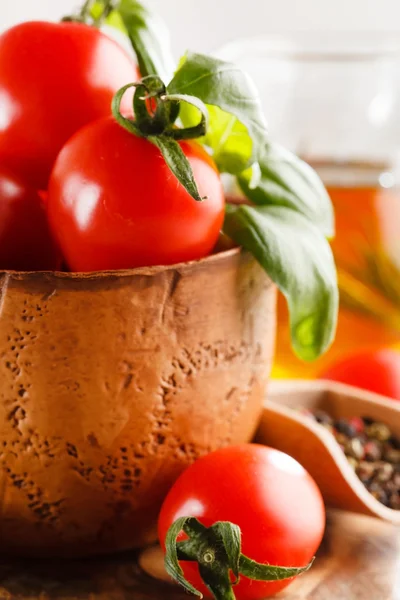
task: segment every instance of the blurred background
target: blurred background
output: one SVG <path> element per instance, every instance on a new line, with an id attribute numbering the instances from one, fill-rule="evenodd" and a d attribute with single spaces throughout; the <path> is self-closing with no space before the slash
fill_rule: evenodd
<path id="1" fill-rule="evenodd" d="M 237 0 L 152 0 L 148 3 L 158 10 L 167 21 L 172 33 L 174 51 L 179 54 L 189 47 L 204 51 L 210 51 L 231 40 L 252 35 L 293 31 L 318 31 L 339 30 L 388 31 L 400 29 L 400 3 L 396 0 L 297 0 L 248 0 L 244 1 Z M 69 12 L 80 3 L 75 0 L 0 0 L 0 23 L 3 28 L 22 20 L 43 18 L 56 19 Z"/>

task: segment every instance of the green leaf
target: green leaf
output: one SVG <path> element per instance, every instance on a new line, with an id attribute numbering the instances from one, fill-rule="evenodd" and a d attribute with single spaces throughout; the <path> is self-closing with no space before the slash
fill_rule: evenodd
<path id="1" fill-rule="evenodd" d="M 258 162 L 261 176 L 256 187 L 252 183 L 253 169 L 249 169 L 239 175 L 238 182 L 246 196 L 254 203 L 260 205 L 276 205 L 289 207 L 301 213 L 317 226 L 328 237 L 334 237 L 334 214 L 332 204 L 328 194 L 322 182 L 317 174 L 309 165 L 287 150 L 276 144 L 265 145 L 263 154 Z"/>
<path id="2" fill-rule="evenodd" d="M 246 167 L 251 159 L 253 144 L 246 127 L 233 115 L 223 111 L 219 108 L 215 106 L 209 106 L 209 126 L 206 135 L 203 140 L 203 143 L 212 149 L 213 157 L 220 171 L 234 174 L 242 172 Z"/>
<path id="3" fill-rule="evenodd" d="M 209 148 L 220 172 L 224 172 L 236 174 L 241 173 L 247 167 L 249 159 L 252 154 L 252 141 L 245 126 L 234 116 L 222 110 L 216 106 L 207 105 L 209 117 L 207 130 L 205 136 L 201 138 L 200 142 Z M 181 108 L 180 117 L 185 126 L 193 125 L 196 121 L 196 115 L 194 110 L 190 107 L 185 106 Z"/>
<path id="4" fill-rule="evenodd" d="M 164 135 L 159 135 L 155 136 L 151 135 L 146 138 L 158 148 L 159 148 L 168 166 L 173 173 L 191 196 L 197 201 L 201 201 L 205 198 L 201 197 L 198 190 L 190 164 L 182 150 L 178 142 Z"/>
<path id="5" fill-rule="evenodd" d="M 333 340 L 336 328 L 338 305 L 338 295 L 335 265 L 330 247 L 320 230 L 301 214 L 284 206 L 265 206 L 255 207 L 243 205 L 237 206 L 227 205 L 224 232 L 241 246 L 251 252 L 285 296 L 289 305 L 292 345 L 297 355 L 304 360 L 313 360 L 325 351 Z"/>
<path id="6" fill-rule="evenodd" d="M 239 578 L 239 565 L 241 553 L 241 532 L 240 527 L 230 522 L 225 522 L 221 521 L 214 524 L 212 528 L 221 539 L 223 543 L 229 563 L 229 567 L 233 573 L 237 582 Z"/>
<path id="7" fill-rule="evenodd" d="M 158 75 L 167 82 L 174 72 L 175 64 L 170 46 L 169 33 L 167 28 L 163 21 L 137 0 L 118 0 L 105 19 L 104 23 L 126 34 L 130 40 L 138 61 L 140 72 L 142 77 L 149 75 Z M 100 0 L 91 7 L 91 14 L 94 19 L 98 19 L 106 3 L 105 0 Z"/>
<path id="8" fill-rule="evenodd" d="M 175 139 L 192 139 L 204 136 L 208 128 L 209 118 L 208 110 L 204 103 L 199 98 L 183 94 L 165 94 L 163 100 L 172 102 L 171 101 L 178 104 L 180 111 L 183 103 L 195 109 L 200 115 L 200 122 L 190 127 L 184 129 L 170 128 L 169 135 Z"/>
<path id="9" fill-rule="evenodd" d="M 251 579 L 261 581 L 277 581 L 292 578 L 304 573 L 310 569 L 314 561 L 314 558 L 307 566 L 298 568 L 294 567 L 285 567 L 262 564 L 256 562 L 241 554 L 240 561 L 240 574 L 250 578 Z"/>
<path id="10" fill-rule="evenodd" d="M 183 571 L 179 564 L 177 545 L 177 538 L 179 534 L 184 528 L 186 522 L 191 519 L 188 517 L 182 517 L 177 519 L 168 530 L 165 541 L 166 550 L 165 559 L 165 568 L 168 574 L 179 583 L 188 591 L 200 598 L 204 596 L 197 590 L 185 579 Z"/>
<path id="11" fill-rule="evenodd" d="M 91 4 L 90 7 L 89 12 L 90 16 L 93 20 L 95 22 L 101 19 L 105 9 L 105 0 L 101 1 L 97 1 Z"/>
<path id="12" fill-rule="evenodd" d="M 211 57 L 199 54 L 188 53 L 180 65 L 168 87 L 168 92 L 172 94 L 185 94 L 197 96 L 206 104 L 209 110 L 210 121 L 208 134 L 204 140 L 210 147 L 220 170 L 226 172 L 237 174 L 259 159 L 266 142 L 267 129 L 257 91 L 251 79 L 238 67 L 230 63 Z M 190 120 L 190 112 L 186 116 Z"/>

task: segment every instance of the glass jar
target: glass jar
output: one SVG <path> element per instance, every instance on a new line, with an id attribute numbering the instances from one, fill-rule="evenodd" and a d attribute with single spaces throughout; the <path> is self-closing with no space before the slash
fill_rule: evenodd
<path id="1" fill-rule="evenodd" d="M 330 350 L 314 363 L 306 364 L 296 358 L 291 349 L 285 303 L 280 299 L 279 308 L 277 349 L 274 376 L 303 377 L 317 376 L 331 363 L 344 355 L 384 345 L 400 345 L 400 88 L 400 35 L 348 33 L 298 34 L 287 37 L 267 37 L 244 40 L 230 44 L 216 53 L 222 58 L 237 63 L 252 76 L 260 91 L 270 128 L 270 138 L 286 146 L 312 165 L 319 173 L 330 193 L 336 213 L 336 235 L 332 245 L 337 265 L 340 291 L 340 313 L 336 339 Z"/>

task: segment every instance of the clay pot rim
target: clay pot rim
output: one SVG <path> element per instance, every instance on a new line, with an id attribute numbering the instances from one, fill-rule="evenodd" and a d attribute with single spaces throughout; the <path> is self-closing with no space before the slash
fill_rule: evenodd
<path id="1" fill-rule="evenodd" d="M 74 281 L 88 281 L 103 280 L 106 278 L 121 278 L 137 276 L 153 276 L 170 271 L 183 271 L 210 265 L 239 255 L 243 250 L 239 247 L 235 247 L 230 249 L 221 251 L 207 256 L 201 259 L 168 265 L 159 265 L 147 267 L 140 267 L 131 269 L 111 270 L 84 272 L 44 271 L 26 271 L 0 270 L 0 278 L 5 276 L 20 280 L 29 279 L 38 279 L 42 278 L 49 279 L 56 279 Z"/>

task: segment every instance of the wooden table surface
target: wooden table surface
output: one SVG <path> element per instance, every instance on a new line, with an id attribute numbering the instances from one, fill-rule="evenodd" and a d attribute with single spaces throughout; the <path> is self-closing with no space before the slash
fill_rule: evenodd
<path id="1" fill-rule="evenodd" d="M 311 571 L 293 583 L 289 589 L 276 597 L 283 600 L 400 600 L 400 529 L 372 518 L 362 517 L 347 513 L 333 512 L 328 515 L 327 533 L 314 567 Z M 189 595 L 172 586 L 163 584 L 147 576 L 138 565 L 135 554 L 126 554 L 122 556 L 73 563 L 51 564 L 47 561 L 37 564 L 28 561 L 13 564 L 0 558 L 0 600 L 180 600 L 188 600 Z"/>

